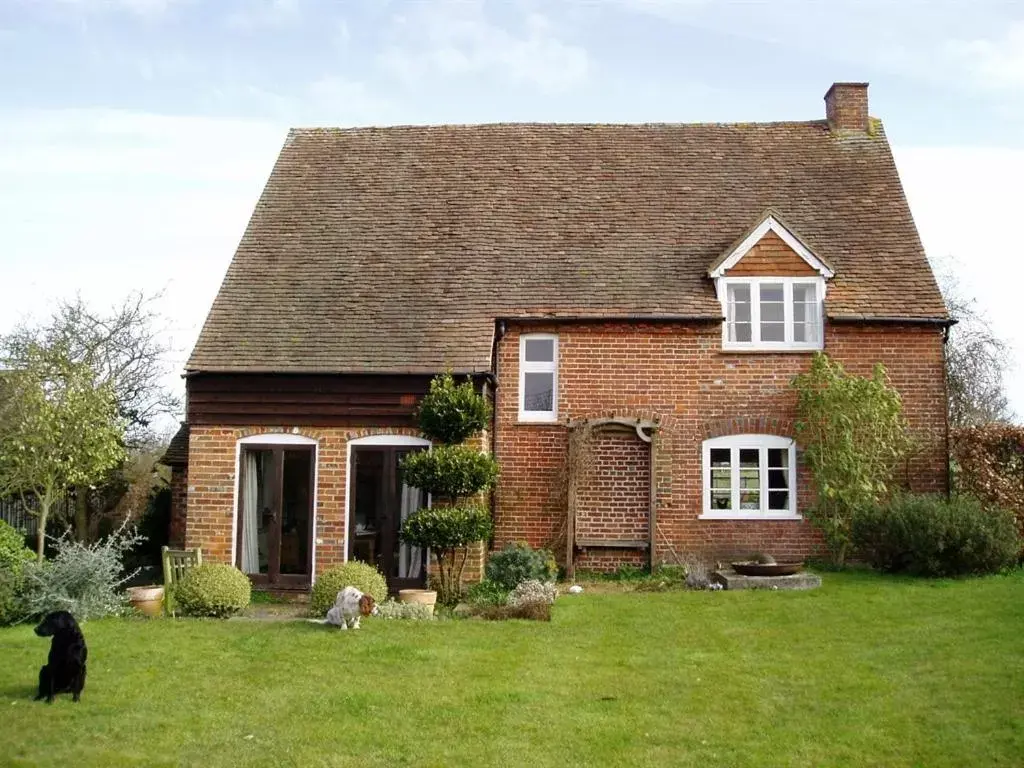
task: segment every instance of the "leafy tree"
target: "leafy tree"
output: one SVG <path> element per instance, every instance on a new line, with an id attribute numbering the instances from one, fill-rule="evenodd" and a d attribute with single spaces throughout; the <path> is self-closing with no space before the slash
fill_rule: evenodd
<path id="1" fill-rule="evenodd" d="M 153 305 L 157 297 L 136 292 L 106 313 L 93 311 L 80 297 L 58 303 L 49 319 L 39 325 L 22 325 L 0 339 L 0 357 L 7 368 L 16 370 L 26 366 L 41 355 L 49 358 L 52 367 L 74 362 L 89 366 L 94 372 L 96 385 L 108 385 L 114 397 L 118 415 L 126 427 L 125 444 L 134 458 L 152 455 L 159 440 L 152 427 L 155 419 L 180 411 L 181 401 L 164 386 L 168 372 L 167 356 L 171 350 L 161 338 L 160 318 Z M 107 477 L 97 481 L 98 490 L 79 485 L 75 490 L 75 533 L 80 542 L 94 537 L 101 518 L 117 506 L 120 497 L 142 487 L 147 494 L 159 479 L 153 472 L 136 483 L 133 473 L 117 467 Z"/>
<path id="2" fill-rule="evenodd" d="M 30 344 L 25 348 L 16 369 L 9 368 L 2 373 L 3 392 L 0 398 L 0 495 L 34 495 L 38 502 L 39 532 L 37 554 L 42 561 L 46 525 L 53 505 L 72 486 L 88 486 L 100 480 L 106 472 L 124 459 L 124 427 L 118 412 L 115 394 L 110 382 L 98 383 L 95 371 L 89 364 L 58 357 L 48 348 Z"/>
<path id="3" fill-rule="evenodd" d="M 491 417 L 491 408 L 486 399 L 478 395 L 470 380 L 457 385 L 450 373 L 433 378 L 429 391 L 422 400 L 418 412 L 420 430 L 429 438 L 447 444 L 460 443 L 485 429 Z"/>
<path id="4" fill-rule="evenodd" d="M 464 504 L 459 506 L 425 508 L 410 516 L 403 526 L 402 537 L 414 546 L 428 547 L 438 560 L 438 590 L 440 603 L 447 605 L 457 602 L 461 593 L 461 579 L 468 556 L 468 546 L 490 537 L 492 529 L 492 521 L 488 510 L 480 505 Z"/>
<path id="5" fill-rule="evenodd" d="M 890 492 L 896 469 L 910 447 L 899 394 L 889 383 L 884 366 L 877 363 L 871 377 L 862 377 L 846 373 L 840 364 L 819 353 L 814 356 L 809 372 L 796 376 L 792 384 L 798 394 L 796 432 L 814 481 L 817 497 L 807 516 L 821 530 L 834 563 L 843 564 L 850 549 L 852 520 L 858 510 L 876 503 Z"/>

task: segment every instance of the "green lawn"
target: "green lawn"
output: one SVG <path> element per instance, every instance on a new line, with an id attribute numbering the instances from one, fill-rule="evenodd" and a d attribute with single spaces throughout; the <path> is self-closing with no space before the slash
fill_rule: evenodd
<path id="1" fill-rule="evenodd" d="M 305 623 L 107 620 L 84 626 L 90 649 L 89 681 L 80 705 L 63 696 L 52 706 L 30 701 L 47 643 L 22 627 L 0 631 L 0 762 L 6 765 L 112 766 L 201 765 L 336 765 L 923 766 L 1020 766 L 1024 760 L 1024 574 L 956 582 L 911 581 L 844 572 L 825 575 L 825 587 L 813 592 L 583 594 L 559 598 L 552 623 L 445 621 L 422 624 L 366 620 L 360 632 L 343 632 Z"/>

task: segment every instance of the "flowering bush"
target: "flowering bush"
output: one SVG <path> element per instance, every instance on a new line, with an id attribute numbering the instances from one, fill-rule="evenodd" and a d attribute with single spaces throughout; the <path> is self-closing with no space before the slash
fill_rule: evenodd
<path id="1" fill-rule="evenodd" d="M 509 597 L 508 605 L 515 608 L 521 607 L 530 604 L 544 604 L 549 605 L 553 604 L 558 594 L 557 586 L 553 583 L 530 579 L 523 582 L 516 587 Z"/>
<path id="2" fill-rule="evenodd" d="M 433 613 L 431 606 L 420 603 L 410 603 L 396 602 L 391 598 L 377 605 L 379 617 L 384 619 L 429 620 L 433 619 Z"/>

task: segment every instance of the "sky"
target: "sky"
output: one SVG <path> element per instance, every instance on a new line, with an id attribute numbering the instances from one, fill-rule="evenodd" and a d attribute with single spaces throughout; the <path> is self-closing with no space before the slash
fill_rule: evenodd
<path id="1" fill-rule="evenodd" d="M 999 1 L 777 0 L 772 3 L 677 0 L 0 0 L 0 334 L 22 321 L 45 318 L 56 300 L 79 295 L 100 310 L 119 302 L 132 291 L 158 292 L 163 331 L 174 351 L 168 383 L 183 393 L 182 369 L 289 127 L 501 122 L 716 122 L 821 119 L 824 93 L 833 81 L 869 81 L 870 113 L 883 120 L 925 249 L 938 270 L 955 274 L 962 293 L 975 299 L 1015 357 L 1006 385 L 1015 413 L 1024 417 L 1024 324 L 1019 320 L 1023 250 L 1016 228 L 1024 196 L 1024 2 Z"/>

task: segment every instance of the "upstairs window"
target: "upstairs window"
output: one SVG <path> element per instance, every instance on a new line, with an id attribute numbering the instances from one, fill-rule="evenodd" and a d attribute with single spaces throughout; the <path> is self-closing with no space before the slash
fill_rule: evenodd
<path id="1" fill-rule="evenodd" d="M 823 280 L 819 278 L 724 278 L 724 306 L 726 321 L 723 336 L 723 349 L 788 350 L 815 350 L 823 348 L 822 315 Z"/>
<path id="2" fill-rule="evenodd" d="M 706 440 L 703 445 L 703 465 L 704 511 L 702 517 L 708 519 L 775 518 L 796 518 L 795 494 L 796 484 L 795 446 L 792 439 L 768 435 L 737 435 Z"/>
<path id="3" fill-rule="evenodd" d="M 557 421 L 557 385 L 558 337 L 552 334 L 529 334 L 520 337 L 519 415 L 519 421 L 552 422 Z"/>

